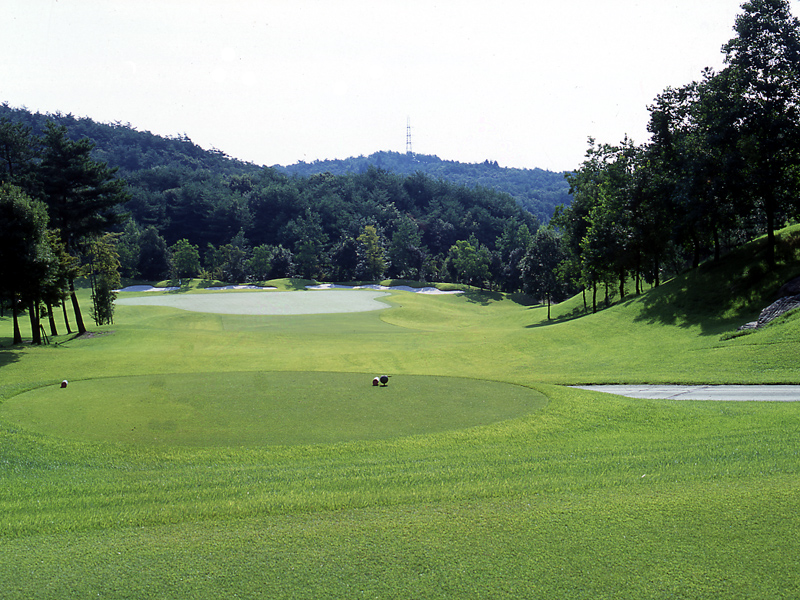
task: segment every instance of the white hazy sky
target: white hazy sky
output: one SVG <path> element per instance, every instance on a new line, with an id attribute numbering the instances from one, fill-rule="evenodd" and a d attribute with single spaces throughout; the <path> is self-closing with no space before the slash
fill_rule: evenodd
<path id="1" fill-rule="evenodd" d="M 721 45 L 733 37 L 733 26 L 743 0 L 60 0 L 0 0 L 0 102 L 41 112 L 64 112 L 105 122 L 120 121 L 160 135 L 186 134 L 204 149 L 214 147 L 234 157 L 265 165 L 364 155 L 380 150 L 406 151 L 406 122 L 410 119 L 414 151 L 465 162 L 498 161 L 502 166 L 569 170 L 581 164 L 590 135 L 600 142 L 617 143 L 627 134 L 637 143 L 646 142 L 647 107 L 664 88 L 699 80 L 703 66 L 722 67 Z M 800 17 L 800 0 L 792 0 L 793 14 Z"/>

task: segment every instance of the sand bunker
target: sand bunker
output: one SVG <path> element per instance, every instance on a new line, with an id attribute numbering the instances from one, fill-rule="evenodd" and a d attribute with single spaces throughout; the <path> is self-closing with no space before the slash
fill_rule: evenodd
<path id="1" fill-rule="evenodd" d="M 255 292 L 243 294 L 170 294 L 116 299 L 116 305 L 140 305 L 163 306 L 196 312 L 249 315 L 294 315 L 362 312 L 386 309 L 389 305 L 377 299 L 390 294 L 382 291 L 364 290 L 316 290 L 312 291 L 278 292 Z"/>
<path id="2" fill-rule="evenodd" d="M 321 284 L 313 286 L 305 286 L 311 290 L 346 289 L 353 290 L 360 290 L 364 289 L 382 291 L 391 291 L 395 290 L 402 291 L 406 291 L 415 293 L 435 295 L 444 294 L 460 294 L 464 292 L 460 290 L 445 291 L 432 287 L 419 287 L 421 288 L 406 286 L 385 286 L 372 284 L 361 286 L 347 286 L 335 284 Z"/>
<path id="3" fill-rule="evenodd" d="M 149 285 L 133 285 L 117 290 L 113 290 L 116 292 L 157 292 L 178 291 L 182 288 L 173 286 L 167 287 L 156 287 Z M 229 286 L 209 287 L 202 289 L 215 291 L 224 290 L 242 290 L 246 289 L 251 290 L 275 290 L 275 287 L 265 287 L 250 285 L 227 285 Z"/>

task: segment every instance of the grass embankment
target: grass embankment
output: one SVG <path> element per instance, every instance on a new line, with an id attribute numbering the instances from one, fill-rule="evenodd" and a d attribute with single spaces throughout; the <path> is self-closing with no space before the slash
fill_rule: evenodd
<path id="1" fill-rule="evenodd" d="M 800 404 L 648 401 L 627 399 L 552 385 L 591 382 L 800 382 L 797 357 L 800 319 L 791 316 L 759 332 L 730 339 L 724 337 L 770 302 L 774 284 L 769 275 L 751 276 L 715 310 L 701 304 L 703 286 L 710 296 L 730 279 L 725 269 L 756 264 L 749 249 L 725 262 L 580 319 L 581 298 L 559 305 L 548 323 L 545 310 L 495 294 L 471 291 L 463 296 L 391 295 L 392 310 L 371 313 L 285 317 L 210 315 L 153 307 L 118 307 L 116 324 L 87 339 L 58 338 L 59 345 L 0 351 L 0 595 L 4 598 L 112 597 L 117 598 L 267 597 L 272 598 L 444 597 L 675 598 L 793 598 L 800 595 L 799 541 Z M 23 390 L 38 388 L 30 403 L 47 400 L 44 387 L 69 378 L 68 392 L 87 386 L 86 405 L 70 398 L 64 414 L 95 404 L 90 415 L 111 418 L 113 401 L 125 412 L 125 382 L 145 386 L 151 407 L 126 414 L 152 414 L 138 425 L 156 432 L 175 403 L 154 401 L 158 389 L 202 412 L 223 393 L 243 409 L 257 396 L 245 382 L 274 376 L 287 400 L 310 394 L 325 399 L 324 373 L 335 373 L 340 386 L 353 382 L 354 394 L 342 402 L 357 410 L 372 393 L 399 393 L 406 380 L 426 389 L 397 399 L 399 410 L 423 396 L 433 403 L 452 399 L 442 381 L 457 381 L 502 410 L 508 403 L 480 386 L 522 387 L 545 394 L 548 403 L 476 422 L 449 425 L 452 409 L 425 414 L 425 422 L 443 425 L 438 431 L 401 430 L 353 440 L 349 420 L 328 412 L 319 422 L 341 435 L 335 443 L 269 445 L 269 440 L 235 444 L 211 424 L 196 427 L 220 443 L 165 444 L 148 439 L 97 442 L 83 421 L 42 424 L 19 414 Z M 387 389 L 373 389 L 368 379 L 384 372 L 393 376 Z M 202 382 L 195 394 L 183 389 L 195 377 Z"/>

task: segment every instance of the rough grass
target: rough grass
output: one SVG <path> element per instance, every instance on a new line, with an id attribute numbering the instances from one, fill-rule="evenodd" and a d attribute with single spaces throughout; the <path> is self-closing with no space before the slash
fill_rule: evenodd
<path id="1" fill-rule="evenodd" d="M 708 267 L 586 317 L 579 297 L 555 308 L 548 323 L 545 309 L 511 297 L 474 291 L 459 297 L 394 293 L 388 300 L 395 308 L 377 313 L 284 317 L 211 315 L 154 307 L 119 307 L 116 323 L 82 339 L 57 338 L 57 346 L 0 350 L 0 397 L 5 412 L 24 392 L 63 380 L 96 383 L 115 376 L 153 381 L 177 374 L 237 379 L 235 374 L 295 371 L 394 375 L 388 391 L 406 376 L 457 377 L 517 384 L 545 394 L 549 403 L 538 411 L 470 427 L 325 444 L 259 447 L 154 445 L 79 440 L 50 435 L 0 414 L 0 596 L 7 598 L 111 597 L 116 598 L 378 598 L 796 598 L 800 593 L 800 544 L 797 540 L 800 462 L 800 403 L 733 403 L 632 400 L 553 384 L 593 382 L 800 383 L 797 354 L 800 318 L 792 314 L 753 334 L 724 339 L 771 300 L 777 280 L 742 274 L 742 285 L 717 291 L 760 259 L 758 246 L 726 258 L 726 266 Z M 787 274 L 794 268 L 784 252 L 782 267 Z"/>

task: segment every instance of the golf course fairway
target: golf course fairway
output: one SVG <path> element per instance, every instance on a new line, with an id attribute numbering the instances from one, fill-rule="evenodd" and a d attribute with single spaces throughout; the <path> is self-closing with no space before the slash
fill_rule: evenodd
<path id="1" fill-rule="evenodd" d="M 4 600 L 86 598 L 434 599 L 725 599 L 790 600 L 800 596 L 800 402 L 724 402 L 630 398 L 566 386 L 592 384 L 767 384 L 800 382 L 800 315 L 791 312 L 759 331 L 737 332 L 789 276 L 791 268 L 759 278 L 745 276 L 757 253 L 745 248 L 742 253 L 591 313 L 579 295 L 548 310 L 527 297 L 464 287 L 464 294 L 432 295 L 390 290 L 378 299 L 383 310 L 311 314 L 224 314 L 161 306 L 117 304 L 113 325 L 90 327 L 87 335 L 52 335 L 47 346 L 11 345 L 11 318 L 0 318 L 0 598 Z M 198 281 L 186 282 L 170 296 L 205 295 L 208 299 L 276 292 L 198 290 Z M 262 281 L 282 292 L 305 290 L 306 280 Z M 91 302 L 88 288 L 77 291 L 87 319 Z M 383 373 L 390 376 L 387 387 L 371 385 Z"/>

